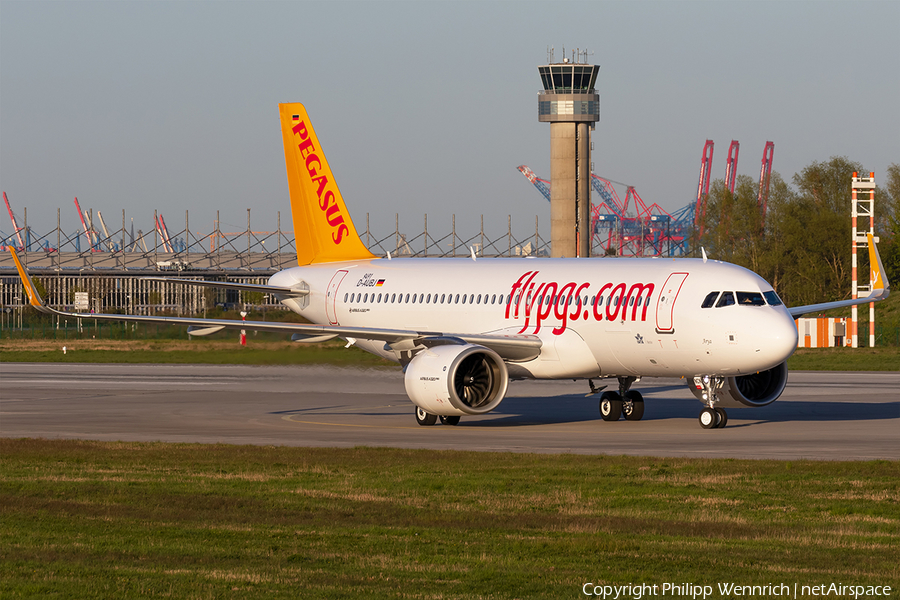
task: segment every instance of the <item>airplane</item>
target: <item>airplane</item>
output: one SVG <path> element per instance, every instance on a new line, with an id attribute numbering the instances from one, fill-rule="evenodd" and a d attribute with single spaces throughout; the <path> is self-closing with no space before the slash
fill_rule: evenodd
<path id="1" fill-rule="evenodd" d="M 267 292 L 311 323 L 302 324 L 177 317 L 71 313 L 54 309 L 43 301 L 14 250 L 10 250 L 32 307 L 42 312 L 69 318 L 184 324 L 191 335 L 206 335 L 228 328 L 286 332 L 297 342 L 315 343 L 336 338 L 402 365 L 405 387 L 419 425 L 457 425 L 461 417 L 483 415 L 497 408 L 506 395 L 510 379 L 587 380 L 592 394 L 599 393 L 599 410 L 603 421 L 640 420 L 644 413 L 643 396 L 631 387 L 645 377 L 681 377 L 703 406 L 698 422 L 705 429 L 726 427 L 728 407 L 762 407 L 780 398 L 789 376 L 786 362 L 797 347 L 798 334 L 794 319 L 803 314 L 886 299 L 890 288 L 872 235 L 867 236 L 874 286 L 868 297 L 787 308 L 770 284 L 752 271 L 729 263 L 703 258 L 478 258 L 473 250 L 470 257 L 397 259 L 372 255 L 358 235 L 303 104 L 279 104 L 298 264 L 274 274 L 265 285 L 164 278 L 160 281 Z M 594 380 L 616 381 L 617 391 L 594 386 Z"/>

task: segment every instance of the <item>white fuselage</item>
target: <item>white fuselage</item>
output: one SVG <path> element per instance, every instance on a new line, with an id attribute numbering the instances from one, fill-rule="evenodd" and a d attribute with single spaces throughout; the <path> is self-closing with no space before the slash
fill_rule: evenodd
<path id="1" fill-rule="evenodd" d="M 488 333 L 536 335 L 543 341 L 539 357 L 510 366 L 510 376 L 553 379 L 610 376 L 694 376 L 708 374 L 735 376 L 766 370 L 785 361 L 797 346 L 797 331 L 793 319 L 780 301 L 772 302 L 772 287 L 755 273 L 732 264 L 696 259 L 445 259 L 406 259 L 320 264 L 290 268 L 271 277 L 270 285 L 294 287 L 305 281 L 311 293 L 305 300 L 283 299 L 283 303 L 316 324 L 405 329 L 431 334 Z M 704 300 L 714 292 L 731 292 L 745 301 L 701 308 Z M 358 347 L 393 360 L 397 357 L 380 342 L 356 341 Z M 768 301 L 759 304 L 759 296 L 769 291 Z"/>

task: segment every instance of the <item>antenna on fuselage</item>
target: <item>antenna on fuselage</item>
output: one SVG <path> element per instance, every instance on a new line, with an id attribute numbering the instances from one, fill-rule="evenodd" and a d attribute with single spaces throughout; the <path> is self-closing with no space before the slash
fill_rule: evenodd
<path id="1" fill-rule="evenodd" d="M 703 263 L 706 263 L 708 258 L 706 252 L 705 253 L 705 248 L 701 247 L 701 250 Z"/>

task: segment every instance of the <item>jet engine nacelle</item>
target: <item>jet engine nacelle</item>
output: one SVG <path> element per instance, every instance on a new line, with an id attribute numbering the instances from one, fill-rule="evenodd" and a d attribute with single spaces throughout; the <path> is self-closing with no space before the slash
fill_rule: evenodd
<path id="1" fill-rule="evenodd" d="M 432 414 L 444 416 L 456 416 L 485 414 L 495 409 L 505 396 L 508 385 L 508 373 L 505 363 L 497 353 L 485 347 L 468 344 L 436 345 L 416 354 L 407 365 L 405 373 L 405 386 L 408 396 L 415 405 Z"/>
<path id="2" fill-rule="evenodd" d="M 778 399 L 782 393 L 787 383 L 788 369 L 785 362 L 765 371 L 751 374 L 726 378 L 723 387 L 717 391 L 718 406 L 725 408 L 759 407 L 767 405 Z M 697 399 L 703 402 L 702 396 L 703 390 L 698 388 L 695 383 L 690 383 L 689 387 Z"/>

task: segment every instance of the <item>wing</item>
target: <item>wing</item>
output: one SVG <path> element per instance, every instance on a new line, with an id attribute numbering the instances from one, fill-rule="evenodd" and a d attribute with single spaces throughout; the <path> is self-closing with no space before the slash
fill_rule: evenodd
<path id="1" fill-rule="evenodd" d="M 411 350 L 418 346 L 453 344 L 462 342 L 485 346 L 495 351 L 504 359 L 514 361 L 526 361 L 538 356 L 542 343 L 539 337 L 531 335 L 520 335 L 505 331 L 482 334 L 464 334 L 448 332 L 362 327 L 330 326 L 309 324 L 181 317 L 76 313 L 57 310 L 47 305 L 40 296 L 27 271 L 19 259 L 14 248 L 9 248 L 31 306 L 41 312 L 68 318 L 86 318 L 107 321 L 115 321 L 176 324 L 187 326 L 190 335 L 207 335 L 225 329 L 243 329 L 291 333 L 293 341 L 314 342 L 340 337 L 353 341 L 358 339 L 382 341 L 394 351 Z M 308 291 L 255 285 L 253 289 L 264 287 L 283 293 L 305 295 Z M 191 280 L 176 280 L 187 283 L 197 283 Z M 228 284 L 221 287 L 232 287 Z"/>
<path id="2" fill-rule="evenodd" d="M 882 262 L 872 235 L 868 233 L 869 259 L 873 284 L 871 293 L 867 296 L 862 298 L 793 307 L 787 309 L 793 318 L 797 318 L 805 314 L 822 312 L 827 310 L 879 301 L 887 298 L 890 292 L 890 288 Z"/>

